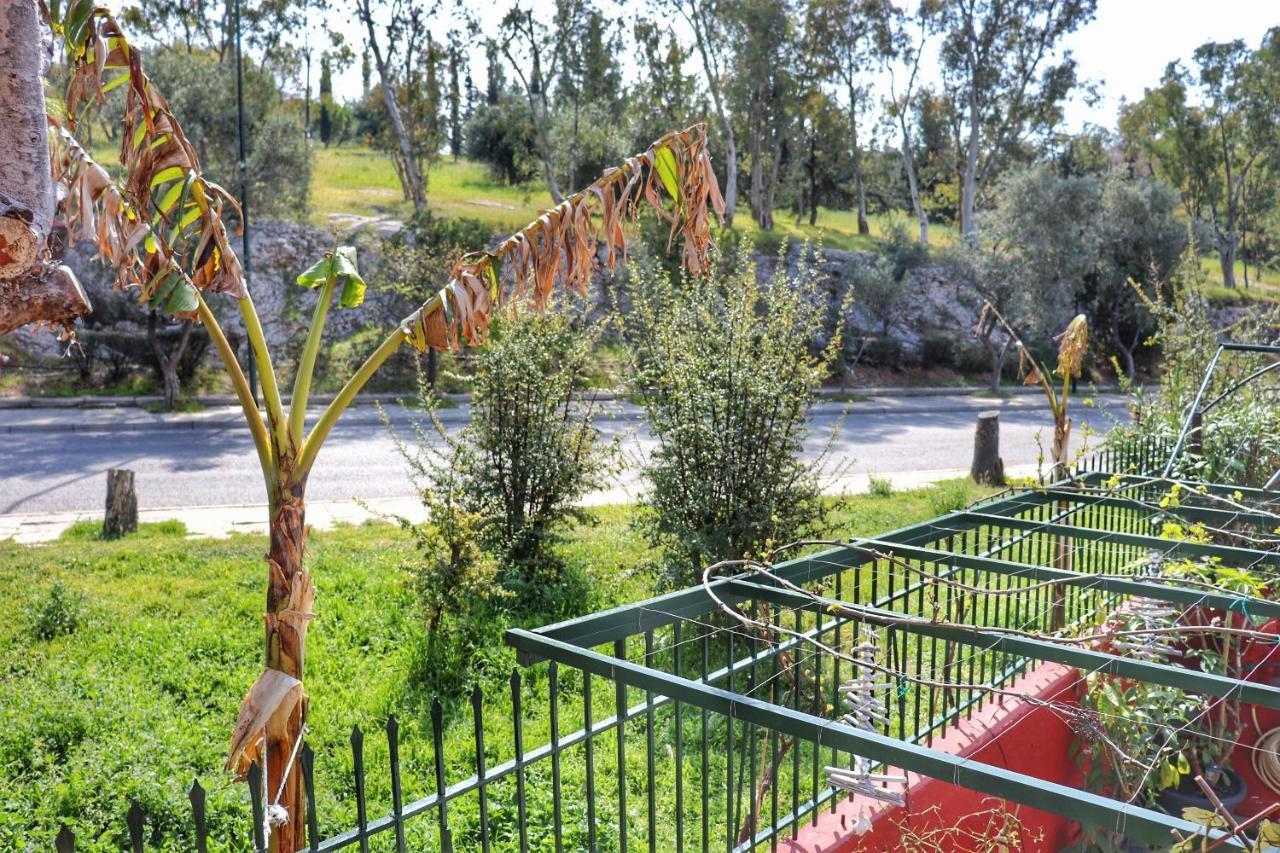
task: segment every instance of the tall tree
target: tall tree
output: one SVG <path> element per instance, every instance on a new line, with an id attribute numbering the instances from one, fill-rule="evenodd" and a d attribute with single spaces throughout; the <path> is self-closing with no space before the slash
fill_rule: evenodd
<path id="1" fill-rule="evenodd" d="M 457 33 L 451 31 L 448 46 L 448 87 L 449 143 L 450 153 L 455 160 L 461 155 L 463 142 L 462 135 L 463 116 L 462 111 L 462 91 L 460 85 L 460 66 L 463 61 L 462 50 Z"/>
<path id="2" fill-rule="evenodd" d="M 750 187 L 749 201 L 754 220 L 763 229 L 772 230 L 775 196 L 788 152 L 787 143 L 796 106 L 796 25 L 789 0 L 744 0 L 736 5 L 726 20 L 735 46 L 732 68 L 734 83 L 731 89 L 747 146 Z"/>
<path id="3" fill-rule="evenodd" d="M 329 57 L 326 55 L 321 58 L 321 74 L 319 86 L 320 109 L 319 124 L 319 133 L 322 144 L 327 148 L 330 144 L 332 138 L 333 124 L 332 116 L 333 102 L 331 70 Z"/>
<path id="4" fill-rule="evenodd" d="M 583 20 L 590 10 L 587 0 L 556 0 L 551 22 L 545 22 L 535 17 L 531 9 L 524 9 L 517 1 L 502 20 L 499 47 L 518 78 L 528 101 L 534 124 L 536 146 L 548 191 L 557 204 L 563 199 L 551 139 L 551 87 L 559 76 L 561 63 L 568 54 L 568 43 L 578 35 Z"/>
<path id="5" fill-rule="evenodd" d="M 927 210 L 923 202 L 921 182 L 916 162 L 913 119 L 919 112 L 918 96 L 921 90 L 920 67 L 926 45 L 933 32 L 934 17 L 932 4 L 921 2 L 914 13 L 906 14 L 895 8 L 890 11 L 891 31 L 881 57 L 888 71 L 889 97 L 885 115 L 893 121 L 900 135 L 899 148 L 907 181 L 911 204 L 919 225 L 918 238 L 921 244 L 929 244 L 929 219 Z"/>
<path id="6" fill-rule="evenodd" d="M 846 94 L 848 114 L 849 142 L 852 159 L 859 234 L 869 234 L 862 150 L 859 138 L 859 120 L 866 107 L 872 73 L 879 57 L 889 50 L 889 16 L 893 6 L 884 0 L 810 0 L 807 11 L 806 44 L 808 55 L 816 59 L 823 75 L 837 81 Z"/>
<path id="7" fill-rule="evenodd" d="M 403 120 L 396 97 L 396 78 L 390 62 L 391 57 L 383 52 L 378 37 L 379 28 L 373 4 L 376 0 L 355 0 L 358 18 L 366 28 L 367 45 L 372 53 L 379 77 L 382 96 L 389 123 L 400 150 L 403 166 L 402 180 L 416 212 L 426 208 L 425 184 L 420 172 L 411 137 Z M 392 19 L 388 33 L 395 33 L 404 23 L 400 15 L 393 11 Z M 390 38 L 390 44 L 394 46 L 394 38 Z"/>
<path id="8" fill-rule="evenodd" d="M 954 102 L 960 142 L 960 214 L 962 235 L 973 245 L 978 241 L 978 224 L 975 216 L 979 195 L 1006 153 L 1029 135 L 1054 127 L 1061 119 L 1061 104 L 1076 82 L 1075 63 L 1069 53 L 1060 57 L 1055 54 L 1063 38 L 1093 17 L 1097 0 L 942 0 L 939 12 L 945 31 L 941 57 L 945 85 Z"/>
<path id="9" fill-rule="evenodd" d="M 1121 130 L 1129 145 L 1146 159 L 1155 172 L 1181 190 L 1185 207 L 1194 220 L 1207 222 L 1211 228 L 1225 286 L 1236 287 L 1235 269 L 1242 225 L 1246 217 L 1245 202 L 1254 168 L 1276 148 L 1275 139 L 1280 129 L 1280 27 L 1269 31 L 1258 51 L 1250 51 L 1242 41 L 1202 44 L 1194 53 L 1195 75 L 1178 63 L 1170 63 L 1159 86 L 1146 92 L 1142 100 L 1126 108 L 1121 117 Z"/>
<path id="10" fill-rule="evenodd" d="M 732 227 L 736 210 L 738 191 L 738 154 L 737 141 L 726 91 L 728 68 L 731 58 L 731 40 L 724 23 L 734 7 L 728 0 L 667 0 L 688 23 L 694 35 L 694 40 L 717 117 L 725 148 L 725 226 Z"/>

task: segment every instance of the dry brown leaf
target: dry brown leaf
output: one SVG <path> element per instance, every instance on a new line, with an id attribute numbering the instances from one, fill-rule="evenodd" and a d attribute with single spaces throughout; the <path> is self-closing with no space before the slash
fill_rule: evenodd
<path id="1" fill-rule="evenodd" d="M 243 699 L 232 737 L 230 751 L 224 768 L 242 778 L 260 754 L 259 744 L 264 732 L 286 732 L 288 719 L 305 696 L 301 681 L 277 670 L 265 668 Z"/>

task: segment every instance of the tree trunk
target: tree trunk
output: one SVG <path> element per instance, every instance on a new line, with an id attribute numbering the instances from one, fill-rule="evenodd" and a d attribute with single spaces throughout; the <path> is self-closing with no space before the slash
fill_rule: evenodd
<path id="1" fill-rule="evenodd" d="M 1008 343 L 998 346 L 992 341 L 988 339 L 983 342 L 988 351 L 991 361 L 991 373 L 989 379 L 989 389 L 994 393 L 999 393 L 1001 385 L 1001 377 L 1005 355 Z"/>
<path id="2" fill-rule="evenodd" d="M 180 392 L 178 369 L 189 343 L 193 322 L 189 319 L 184 322 L 182 336 L 176 349 L 171 354 L 165 351 L 158 338 L 158 313 L 153 309 L 149 314 L 147 332 L 149 344 L 161 374 L 165 410 L 171 411 L 175 410 Z"/>
<path id="3" fill-rule="evenodd" d="M 999 413 L 995 411 L 986 411 L 978 414 L 975 432 L 974 449 L 970 473 L 971 478 L 978 484 L 1003 485 L 1004 481 L 1003 463 L 999 451 Z"/>
<path id="4" fill-rule="evenodd" d="M 1134 356 L 1139 334 L 1135 333 L 1132 343 L 1127 345 L 1123 339 L 1118 328 L 1114 324 L 1111 330 L 1113 343 L 1118 352 L 1126 378 L 1133 380 L 1136 372 Z"/>
<path id="5" fill-rule="evenodd" d="M 266 604 L 266 645 L 265 666 L 302 681 L 304 676 L 306 630 L 313 613 L 314 588 L 309 574 L 302 566 L 307 536 L 304 501 L 305 481 L 282 486 L 272 502 L 269 551 L 266 558 L 270 570 Z M 277 804 L 284 809 L 284 821 L 273 828 L 270 850 L 280 853 L 291 853 L 305 846 L 305 820 L 303 780 L 297 755 L 306 717 L 307 701 L 305 694 L 281 728 L 268 727 L 266 731 L 267 804 L 275 804 L 276 791 L 281 793 Z"/>
<path id="6" fill-rule="evenodd" d="M 856 88 L 851 79 L 849 86 L 849 111 L 851 135 L 851 152 L 857 202 L 857 226 L 859 235 L 869 235 L 869 225 L 866 213 L 866 198 L 861 153 L 858 137 L 857 115 L 858 103 Z"/>
<path id="7" fill-rule="evenodd" d="M 0 335 L 33 323 L 46 323 L 68 330 L 72 328 L 76 319 L 87 315 L 92 309 L 87 296 L 68 266 L 37 263 L 16 279 L 9 281 L 0 279 Z"/>
<path id="8" fill-rule="evenodd" d="M 1236 285 L 1234 266 L 1236 255 L 1236 239 L 1233 231 L 1218 239 L 1218 251 L 1224 286 L 1234 289 Z"/>
<path id="9" fill-rule="evenodd" d="M 923 207 L 920 189 L 914 163 L 914 156 L 904 121 L 902 125 L 903 141 L 901 151 L 907 178 L 912 206 L 919 223 L 919 242 L 923 245 L 929 245 L 929 224 L 927 215 Z"/>
<path id="10" fill-rule="evenodd" d="M 107 490 L 104 521 L 102 534 L 104 538 L 113 539 L 137 531 L 138 521 L 138 511 L 135 487 L 134 472 L 126 469 L 109 469 L 107 477 Z"/>
<path id="11" fill-rule="evenodd" d="M 967 144 L 962 178 L 961 207 L 960 213 L 963 238 L 972 246 L 976 246 L 978 242 L 977 225 L 975 218 L 980 126 L 980 117 L 978 113 L 976 91 L 971 87 L 969 98 L 969 135 Z"/>
<path id="12" fill-rule="evenodd" d="M 360 14 L 367 28 L 369 45 L 373 53 L 381 84 L 384 103 L 393 132 L 397 139 L 404 162 L 406 187 L 414 206 L 415 212 L 421 211 L 427 204 L 422 180 L 413 156 L 412 147 L 399 111 L 394 92 L 394 81 L 389 72 L 377 40 L 371 11 L 365 2 L 360 8 Z"/>
<path id="13" fill-rule="evenodd" d="M 732 228 L 737 204 L 738 186 L 738 168 L 736 144 L 736 140 L 728 118 L 722 113 L 721 122 L 726 134 L 726 153 L 725 190 L 723 194 L 725 204 L 724 227 Z"/>
<path id="14" fill-rule="evenodd" d="M 35 0 L 5 0 L 0 17 L 0 280 L 13 280 L 24 274 L 35 264 L 45 245 L 53 216 L 54 200 L 50 169 L 43 83 L 50 59 L 51 35 L 42 22 Z"/>

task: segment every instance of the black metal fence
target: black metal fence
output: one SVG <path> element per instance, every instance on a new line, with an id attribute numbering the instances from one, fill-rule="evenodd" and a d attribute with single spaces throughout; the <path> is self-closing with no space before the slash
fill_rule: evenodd
<path id="1" fill-rule="evenodd" d="M 843 793 L 826 785 L 823 766 L 850 762 L 851 756 L 779 737 L 779 733 L 646 691 L 635 703 L 629 687 L 550 661 L 543 666 L 548 741 L 527 749 L 524 729 L 530 708 L 524 672 L 512 671 L 506 714 L 487 714 L 479 686 L 471 693 L 471 773 L 450 779 L 444 709 L 437 700 L 429 713 L 433 760 L 427 790 L 406 791 L 400 757 L 400 722 L 392 715 L 377 736 L 386 740 L 386 766 L 366 767 L 364 730 L 354 727 L 350 739 L 355 825 L 330 835 L 315 790 L 317 756 L 305 745 L 299 757 L 307 798 L 308 851 L 505 850 L 752 849 L 777 842 L 837 803 Z M 829 716 L 839 704 L 837 688 L 847 674 L 840 661 L 812 653 L 811 639 L 839 647 L 861 628 L 851 620 L 750 601 L 750 608 L 791 629 L 790 639 L 769 640 L 725 619 L 678 619 L 601 644 L 614 657 L 802 710 L 802 704 L 826 704 L 808 709 Z M 1025 578 L 920 557 L 902 560 L 912 571 L 897 571 L 881 558 L 824 572 L 832 597 L 918 615 L 944 615 L 979 625 L 1045 630 L 1058 605 L 1067 622 L 1089 618 L 1097 609 L 1116 606 L 1117 593 L 1068 586 L 1055 602 L 1052 590 Z M 1021 676 L 1033 661 L 1023 655 L 965 649 L 942 639 L 924 639 L 889 626 L 877 630 L 876 639 L 896 669 L 964 686 L 937 690 L 907 687 L 886 696 L 884 734 L 925 745 L 993 699 L 992 690 Z M 1008 520 L 984 518 L 961 523 L 956 514 L 912 527 L 911 545 L 1030 564 L 1050 565 L 1057 537 L 1044 526 L 1059 522 L 1102 532 L 1145 532 L 1146 516 L 1131 508 L 1086 503 L 1066 505 L 1025 492 L 1004 494 Z M 1075 571 L 1116 573 L 1135 569 L 1147 549 L 1104 537 L 1077 541 L 1072 549 Z M 1080 465 L 1080 473 L 1150 472 L 1164 450 L 1149 441 L 1106 448 Z M 248 776 L 248 820 L 240 849 L 266 850 L 268 798 L 256 765 Z M 197 780 L 190 788 L 191 821 L 183 843 L 202 853 L 210 846 L 204 791 Z M 129 849 L 140 852 L 155 843 L 147 817 L 135 802 L 126 817 Z M 370 772 L 389 780 L 390 801 L 370 802 L 366 792 Z M 61 853 L 78 849 L 72 831 L 63 826 L 54 846 Z M 500 732 L 510 750 L 497 761 L 485 738 Z M 946 594 L 937 579 L 956 579 L 963 587 Z"/>

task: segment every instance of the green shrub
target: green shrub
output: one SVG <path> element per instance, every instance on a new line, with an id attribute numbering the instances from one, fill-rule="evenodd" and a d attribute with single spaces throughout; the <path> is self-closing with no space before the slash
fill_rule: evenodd
<path id="1" fill-rule="evenodd" d="M 964 508 L 968 501 L 968 489 L 965 482 L 953 480 L 936 484 L 928 492 L 927 498 L 931 515 L 935 517 L 958 511 Z"/>
<path id="2" fill-rule="evenodd" d="M 524 603 L 553 617 L 585 593 L 579 578 L 568 577 L 553 547 L 565 524 L 583 515 L 576 502 L 602 484 L 614 448 L 599 445 L 593 423 L 594 405 L 579 400 L 596 334 L 577 330 L 560 310 L 539 315 L 516 303 L 496 317 L 489 339 L 475 354 L 471 420 L 458 440 L 463 506 L 479 518 L 476 529 L 483 547 L 501 563 L 500 581 Z"/>
<path id="3" fill-rule="evenodd" d="M 30 615 L 31 633 L 40 640 L 49 640 L 74 633 L 83 620 L 84 596 L 80 593 L 71 591 L 60 581 L 55 581 L 33 606 Z"/>
<path id="4" fill-rule="evenodd" d="M 868 494 L 873 497 L 882 498 L 890 497 L 893 493 L 893 486 L 891 480 L 885 477 L 880 477 L 873 475 L 869 477 L 868 486 Z"/>
<path id="5" fill-rule="evenodd" d="M 428 209 L 414 214 L 405 225 L 401 232 L 393 237 L 426 249 L 446 250 L 460 254 L 487 249 L 494 233 L 491 226 L 477 219 L 466 217 L 438 217 Z"/>
<path id="6" fill-rule="evenodd" d="M 958 352 L 955 334 L 939 331 L 927 332 L 921 339 L 919 346 L 921 363 L 924 368 L 941 367 L 951 367 L 956 364 Z"/>
<path id="7" fill-rule="evenodd" d="M 877 336 L 868 339 L 863 347 L 861 359 L 864 363 L 874 367 L 897 369 L 902 366 L 903 356 L 903 346 L 901 341 L 896 338 L 885 336 Z"/>
<path id="8" fill-rule="evenodd" d="M 841 345 L 837 334 L 816 357 L 809 346 L 821 331 L 825 301 L 820 299 L 814 253 L 803 253 L 791 276 L 784 261 L 776 264 L 770 281 L 760 283 L 750 244 L 744 243 L 704 278 L 684 276 L 678 280 L 652 266 L 633 271 L 629 310 L 618 314 L 630 355 L 629 385 L 643 405 L 657 446 L 645 466 L 644 529 L 664 554 L 669 581 L 690 583 L 707 563 L 761 553 L 772 543 L 781 543 L 808 530 L 820 520 L 818 472 L 799 458 L 807 431 L 806 412 Z"/>
<path id="9" fill-rule="evenodd" d="M 967 343 L 957 347 L 954 361 L 956 369 L 967 375 L 986 374 L 991 371 L 991 359 L 987 352 L 979 345 L 971 343 Z"/>

